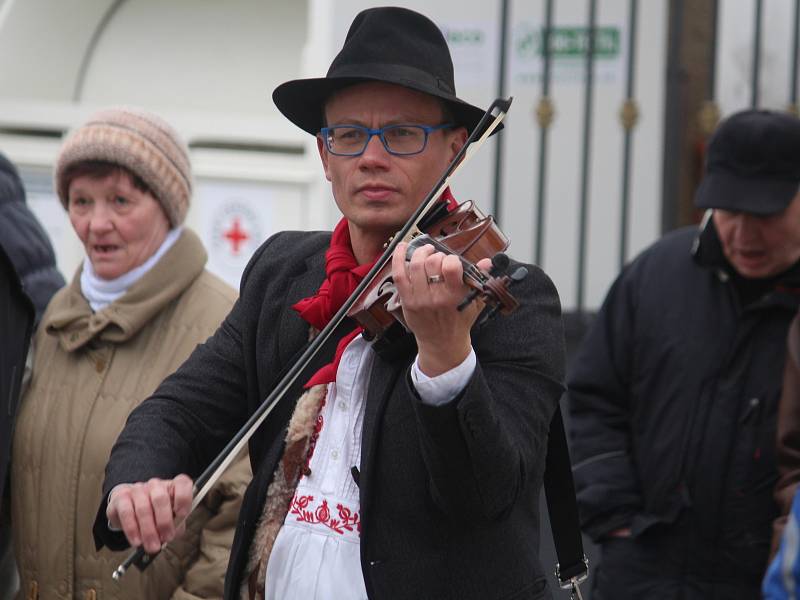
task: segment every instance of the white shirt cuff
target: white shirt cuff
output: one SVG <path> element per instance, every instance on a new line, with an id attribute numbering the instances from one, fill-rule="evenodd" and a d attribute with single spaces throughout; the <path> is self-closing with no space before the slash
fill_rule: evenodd
<path id="1" fill-rule="evenodd" d="M 417 356 L 412 366 L 411 373 L 412 382 L 423 403 L 434 406 L 439 406 L 447 403 L 456 398 L 467 385 L 474 372 L 477 362 L 475 352 L 472 348 L 470 353 L 462 363 L 450 370 L 435 377 L 429 377 L 420 370 L 418 362 L 420 357 Z"/>

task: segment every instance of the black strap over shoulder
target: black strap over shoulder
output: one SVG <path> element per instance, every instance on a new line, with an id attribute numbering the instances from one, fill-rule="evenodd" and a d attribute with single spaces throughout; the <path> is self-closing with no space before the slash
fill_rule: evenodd
<path id="1" fill-rule="evenodd" d="M 588 559 L 585 557 L 580 529 L 578 511 L 570 459 L 560 406 L 557 408 L 550 425 L 544 482 L 546 498 L 558 563 L 556 567 L 556 575 L 562 588 L 571 589 L 574 597 L 579 597 L 578 584 L 588 577 Z"/>

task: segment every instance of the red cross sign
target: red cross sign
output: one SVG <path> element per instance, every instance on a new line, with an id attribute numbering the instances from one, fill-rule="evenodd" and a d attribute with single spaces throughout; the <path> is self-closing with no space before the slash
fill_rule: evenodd
<path id="1" fill-rule="evenodd" d="M 223 237 L 230 241 L 232 246 L 232 251 L 234 255 L 238 255 L 241 244 L 247 241 L 250 237 L 245 230 L 241 228 L 239 217 L 234 217 L 231 227 L 223 233 Z"/>

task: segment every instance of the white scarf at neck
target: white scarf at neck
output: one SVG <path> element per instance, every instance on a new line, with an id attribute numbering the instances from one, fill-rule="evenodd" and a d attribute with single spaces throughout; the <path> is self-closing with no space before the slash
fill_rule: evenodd
<path id="1" fill-rule="evenodd" d="M 91 262 L 88 258 L 84 260 L 80 281 L 82 294 L 86 298 L 94 312 L 101 310 L 125 294 L 129 288 L 144 276 L 176 242 L 182 232 L 183 227 L 176 227 L 168 232 L 160 247 L 141 265 L 112 280 L 106 280 L 97 276 L 93 269 Z"/>

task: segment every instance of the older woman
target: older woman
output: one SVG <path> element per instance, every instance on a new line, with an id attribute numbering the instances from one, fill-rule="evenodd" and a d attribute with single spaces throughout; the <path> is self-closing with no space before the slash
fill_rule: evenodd
<path id="1" fill-rule="evenodd" d="M 251 475 L 246 460 L 239 460 L 189 519 L 185 541 L 170 545 L 144 573 L 134 570 L 118 584 L 110 576 L 124 555 L 94 548 L 91 532 L 108 454 L 129 413 L 215 329 L 234 303 L 236 292 L 204 269 L 207 256 L 199 237 L 182 226 L 191 198 L 191 170 L 187 150 L 173 129 L 159 117 L 135 109 L 112 109 L 97 113 L 67 138 L 58 157 L 55 178 L 58 195 L 87 254 L 71 283 L 59 291 L 48 306 L 35 339 L 35 360 L 30 388 L 22 400 L 13 443 L 12 484 L 12 523 L 23 598 L 136 599 L 221 598 L 227 558 L 243 490 Z"/>

